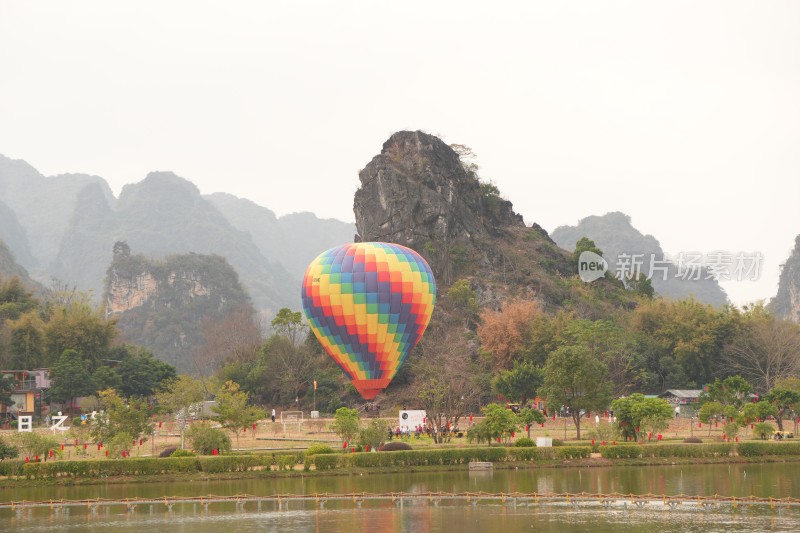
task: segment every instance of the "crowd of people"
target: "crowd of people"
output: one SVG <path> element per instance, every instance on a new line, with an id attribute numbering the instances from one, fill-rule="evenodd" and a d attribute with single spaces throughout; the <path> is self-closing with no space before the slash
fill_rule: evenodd
<path id="1" fill-rule="evenodd" d="M 437 432 L 437 428 L 432 428 L 426 425 L 418 425 L 412 428 L 405 426 L 403 427 L 397 426 L 393 429 L 389 425 L 387 432 L 389 440 L 396 438 L 410 438 L 412 437 L 419 438 L 423 435 L 430 437 L 434 436 Z M 442 433 L 446 435 L 452 432 L 453 436 L 462 437 L 463 433 L 457 427 L 451 429 L 449 423 L 442 429 Z"/>

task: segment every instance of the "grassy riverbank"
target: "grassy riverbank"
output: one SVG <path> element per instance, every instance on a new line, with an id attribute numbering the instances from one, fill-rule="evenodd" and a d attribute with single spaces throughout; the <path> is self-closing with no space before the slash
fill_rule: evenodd
<path id="1" fill-rule="evenodd" d="M 22 477 L 17 478 L 11 477 L 0 478 L 0 500 L 13 500 L 12 496 L 4 497 L 1 491 L 24 487 L 71 486 L 83 486 L 119 484 L 200 482 L 253 479 L 270 480 L 268 479 L 356 476 L 381 474 L 450 472 L 468 470 L 468 465 L 432 465 L 409 467 L 382 467 L 366 468 L 356 467 L 322 471 L 311 470 L 307 471 L 299 467 L 290 471 L 268 470 L 208 474 L 203 472 L 162 474 L 145 476 L 133 475 L 76 478 L 72 477 L 29 479 Z M 617 466 L 645 467 L 650 466 L 674 466 L 720 464 L 755 464 L 800 463 L 800 456 L 767 456 L 756 458 L 741 457 L 692 459 L 688 458 L 671 458 L 625 459 L 610 460 L 599 458 L 560 461 L 554 460 L 535 462 L 511 462 L 495 464 L 495 470 L 550 469 L 573 468 L 605 468 Z"/>
<path id="2" fill-rule="evenodd" d="M 304 452 L 170 458 L 137 458 L 113 460 L 55 461 L 36 463 L 0 461 L 0 488 L 6 489 L 25 486 L 72 485 L 218 480 L 307 476 L 364 475 L 380 473 L 453 471 L 466 470 L 471 461 L 491 461 L 496 469 L 567 468 L 590 468 L 595 467 L 751 463 L 800 462 L 800 443 L 749 442 L 736 445 L 724 443 L 698 444 L 663 444 L 602 446 L 593 454 L 591 446 L 568 446 L 549 448 L 486 447 L 431 449 L 392 452 L 320 454 L 306 457 Z"/>

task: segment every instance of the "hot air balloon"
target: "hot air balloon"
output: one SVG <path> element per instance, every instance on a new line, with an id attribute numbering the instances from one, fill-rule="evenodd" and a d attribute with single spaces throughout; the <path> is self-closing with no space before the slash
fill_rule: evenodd
<path id="1" fill-rule="evenodd" d="M 387 387 L 424 332 L 430 320 L 434 305 L 436 288 L 434 278 L 427 262 L 413 250 L 400 245 L 388 243 L 367 242 L 342 245 L 323 252 L 308 267 L 304 277 L 302 289 L 302 304 L 311 328 L 322 345 L 350 379 L 363 398 L 370 400 Z"/>

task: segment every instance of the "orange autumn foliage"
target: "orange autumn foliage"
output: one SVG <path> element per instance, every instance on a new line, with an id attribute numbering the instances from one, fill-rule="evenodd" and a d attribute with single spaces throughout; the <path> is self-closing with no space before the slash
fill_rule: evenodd
<path id="1" fill-rule="evenodd" d="M 531 323 L 540 312 L 539 306 L 535 301 L 525 300 L 513 300 L 505 303 L 500 311 L 490 310 L 484 310 L 481 314 L 481 323 L 478 328 L 477 333 L 481 343 L 482 350 L 490 355 L 493 367 L 497 369 L 511 369 L 513 361 L 521 355 L 529 339 L 531 331 Z"/>

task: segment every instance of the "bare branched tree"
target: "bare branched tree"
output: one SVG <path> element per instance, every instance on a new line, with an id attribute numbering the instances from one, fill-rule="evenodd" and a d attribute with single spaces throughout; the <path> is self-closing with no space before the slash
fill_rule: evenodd
<path id="1" fill-rule="evenodd" d="M 457 312 L 445 317 L 444 312 L 434 320 L 419 346 L 419 351 L 413 363 L 412 372 L 415 377 L 414 391 L 420 406 L 427 413 L 426 424 L 437 442 L 449 439 L 452 434 L 445 429 L 455 429 L 462 417 L 468 414 L 470 409 L 477 410 L 483 399 L 491 390 L 489 382 L 481 383 L 480 376 L 487 374 L 478 370 L 481 362 L 473 342 L 469 340 L 469 330 L 453 326 L 458 323 L 459 317 Z M 446 320 L 450 320 L 447 326 L 441 323 Z"/>
<path id="2" fill-rule="evenodd" d="M 73 304 L 82 305 L 88 307 L 93 307 L 93 301 L 92 293 L 78 290 L 77 285 L 70 286 L 66 283 L 57 278 L 52 277 L 49 285 L 44 292 L 43 299 L 46 307 L 55 308 L 70 308 Z"/>
<path id="3" fill-rule="evenodd" d="M 314 370 L 322 364 L 321 356 L 304 344 L 297 346 L 292 342 L 290 337 L 279 335 L 273 335 L 264 346 L 263 353 L 269 373 L 280 385 L 279 390 L 286 392 L 291 392 L 294 398 L 289 398 L 290 401 L 303 395 L 309 390 L 313 378 Z"/>
<path id="4" fill-rule="evenodd" d="M 256 361 L 260 349 L 263 344 L 262 327 L 251 308 L 241 308 L 232 311 L 222 320 L 210 318 L 204 319 L 203 326 L 205 343 L 197 349 L 194 359 L 194 364 L 196 372 L 200 377 L 207 378 L 211 376 L 225 364 L 234 362 L 245 363 Z"/>
<path id="5" fill-rule="evenodd" d="M 800 370 L 800 325 L 768 316 L 762 316 L 754 319 L 745 325 L 743 330 L 726 349 L 725 358 L 726 370 L 742 376 L 754 385 L 757 391 L 766 392 L 773 388 L 777 380 L 797 375 Z"/>

